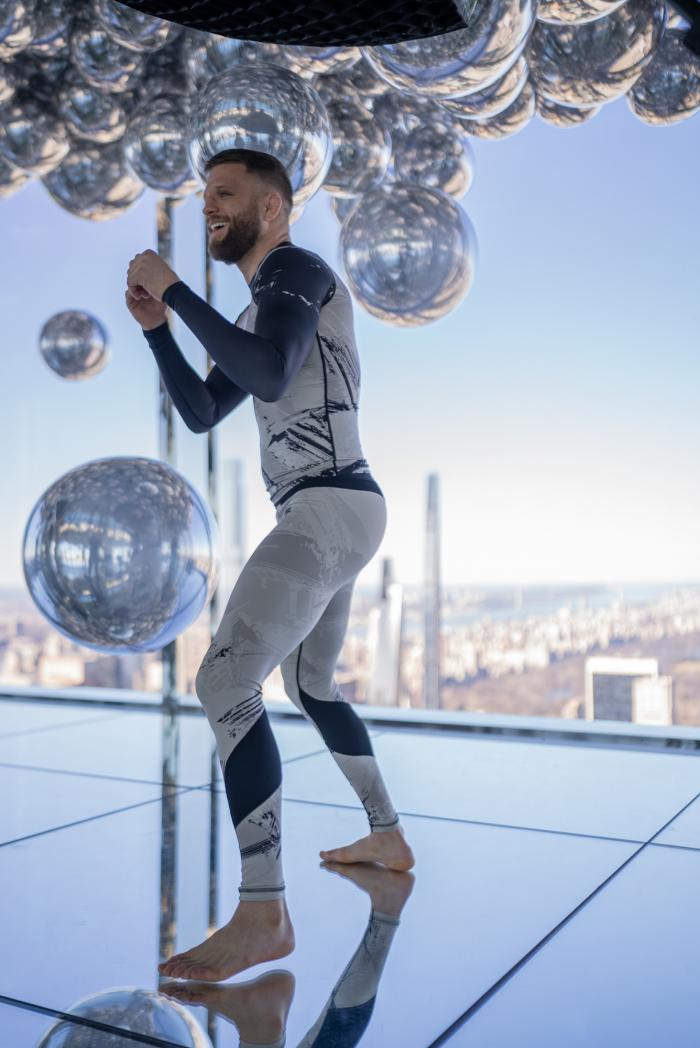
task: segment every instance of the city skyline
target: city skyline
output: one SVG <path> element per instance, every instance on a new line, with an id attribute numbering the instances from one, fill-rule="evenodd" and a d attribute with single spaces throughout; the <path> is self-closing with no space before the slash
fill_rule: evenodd
<path id="1" fill-rule="evenodd" d="M 700 245 L 687 236 L 687 202 L 693 198 L 693 174 L 687 163 L 694 127 L 691 121 L 663 129 L 643 126 L 619 100 L 586 125 L 563 133 L 534 119 L 522 133 L 501 142 L 476 142 L 475 184 L 462 201 L 479 238 L 479 262 L 473 289 L 456 310 L 441 321 L 415 329 L 392 328 L 353 306 L 362 371 L 359 420 L 363 449 L 388 501 L 388 529 L 380 549 L 357 583 L 377 585 L 380 557 L 392 557 L 398 582 L 408 586 L 423 582 L 425 488 L 429 472 L 440 475 L 442 579 L 449 585 L 695 581 L 700 575 L 693 524 L 700 507 L 693 453 L 700 431 L 694 397 L 699 372 L 692 315 L 683 298 L 688 273 L 699 269 Z M 23 587 L 20 553 L 21 534 L 35 500 L 58 476 L 87 459 L 126 454 L 157 457 L 155 394 L 158 376 L 147 343 L 123 305 L 126 265 L 136 252 L 155 245 L 155 194 L 147 189 L 132 210 L 112 222 L 90 223 L 62 211 L 38 182 L 0 203 L 6 251 L 0 264 L 6 351 L 0 363 L 5 402 L 0 437 L 11 453 L 4 462 L 2 488 L 7 511 L 0 522 L 0 587 Z M 107 325 L 113 357 L 103 373 L 84 383 L 63 382 L 49 371 L 38 353 L 38 331 L 51 314 L 67 308 L 88 309 Z M 246 490 L 248 555 L 275 521 L 263 487 L 252 407 L 249 400 L 220 426 L 222 456 L 241 456 Z M 174 209 L 174 269 L 197 293 L 203 294 L 201 199 L 192 197 Z M 344 277 L 337 251 L 339 229 L 325 192 L 318 192 L 291 231 L 293 241 L 320 253 Z M 215 266 L 215 306 L 232 320 L 248 301 L 248 291 L 236 267 Z M 178 423 L 178 468 L 204 492 L 205 441 Z M 175 337 L 202 374 L 205 352 L 175 316 Z"/>

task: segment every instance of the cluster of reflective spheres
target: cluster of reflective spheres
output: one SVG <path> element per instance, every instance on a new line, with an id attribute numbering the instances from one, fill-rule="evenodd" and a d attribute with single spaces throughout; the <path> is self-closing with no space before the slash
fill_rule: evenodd
<path id="1" fill-rule="evenodd" d="M 569 128 L 591 120 L 603 105 L 624 95 L 634 115 L 651 124 L 668 124 L 689 117 L 700 108 L 700 64 L 682 42 L 684 31 L 660 0 L 475 0 L 465 29 L 431 38 L 372 47 L 322 47 L 243 41 L 187 29 L 108 0 L 76 5 L 67 0 L 0 0 L 0 195 L 9 196 L 35 175 L 59 205 L 82 218 L 105 221 L 133 205 L 146 186 L 180 201 L 203 188 L 203 162 L 224 148 L 243 147 L 274 153 L 286 166 L 295 194 L 294 222 L 319 188 L 325 189 L 342 224 L 341 250 L 350 288 L 361 306 L 390 324 L 425 324 L 451 311 L 472 286 L 476 257 L 475 233 L 460 204 L 475 177 L 471 138 L 503 138 L 523 129 L 535 114 L 556 127 Z"/>

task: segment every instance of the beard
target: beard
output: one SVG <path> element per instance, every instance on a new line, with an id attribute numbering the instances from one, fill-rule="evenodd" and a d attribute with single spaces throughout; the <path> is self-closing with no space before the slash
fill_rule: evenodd
<path id="1" fill-rule="evenodd" d="M 208 238 L 208 248 L 211 259 L 222 261 L 226 264 L 235 264 L 253 248 L 261 234 L 261 223 L 255 203 L 245 212 L 233 218 L 227 219 L 228 225 L 226 232 L 221 236 L 213 235 Z"/>

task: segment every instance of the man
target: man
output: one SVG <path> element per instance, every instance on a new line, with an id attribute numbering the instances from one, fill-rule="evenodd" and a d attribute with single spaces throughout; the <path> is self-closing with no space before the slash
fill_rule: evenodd
<path id="1" fill-rule="evenodd" d="M 365 807 L 371 833 L 348 846 L 320 852 L 322 858 L 342 862 L 377 861 L 394 870 L 409 870 L 415 862 L 386 789 L 364 723 L 340 694 L 332 676 L 344 639 L 355 578 L 378 550 L 386 528 L 386 503 L 361 451 L 357 418 L 360 370 L 353 329 L 351 296 L 342 281 L 318 255 L 293 245 L 288 234 L 293 191 L 284 167 L 271 154 L 233 148 L 208 160 L 203 198 L 211 257 L 240 267 L 253 299 L 233 325 L 189 288 L 157 254 L 149 250 L 132 258 L 127 277 L 126 305 L 142 327 L 175 406 L 190 429 L 205 433 L 251 394 L 260 435 L 262 476 L 276 511 L 277 524 L 259 544 L 240 573 L 215 636 L 198 671 L 195 688 L 215 735 L 229 806 L 241 852 L 242 877 L 239 905 L 230 922 L 203 943 L 158 966 L 164 975 L 213 981 L 227 978 L 248 967 L 288 955 L 294 949 L 294 933 L 285 901 L 281 854 L 281 762 L 262 699 L 262 681 L 280 664 L 287 694 L 318 730 Z M 175 310 L 216 362 L 205 381 L 185 361 L 165 322 L 166 305 Z"/>

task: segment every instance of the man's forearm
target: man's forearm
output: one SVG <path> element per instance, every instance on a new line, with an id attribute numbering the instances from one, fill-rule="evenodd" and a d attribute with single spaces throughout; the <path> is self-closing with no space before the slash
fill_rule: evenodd
<path id="1" fill-rule="evenodd" d="M 155 358 L 162 378 L 175 406 L 188 428 L 199 433 L 208 431 L 216 422 L 217 407 L 214 398 L 204 382 L 186 360 L 172 335 L 166 321 L 158 327 L 143 331 Z"/>
<path id="2" fill-rule="evenodd" d="M 224 374 L 239 387 L 262 400 L 269 401 L 276 399 L 284 377 L 284 358 L 272 342 L 260 336 L 244 330 L 231 323 L 183 282 L 179 281 L 166 288 L 162 300 L 173 309 L 198 339 Z"/>

